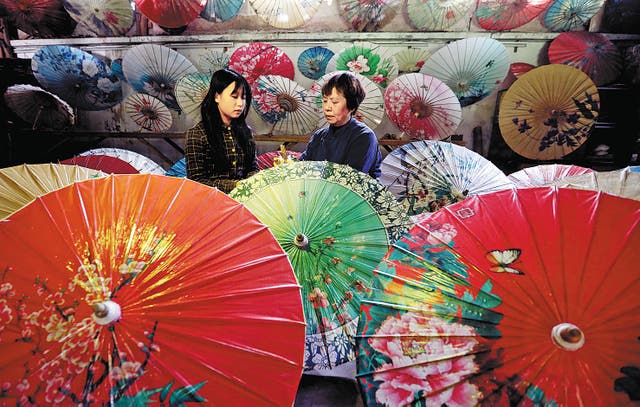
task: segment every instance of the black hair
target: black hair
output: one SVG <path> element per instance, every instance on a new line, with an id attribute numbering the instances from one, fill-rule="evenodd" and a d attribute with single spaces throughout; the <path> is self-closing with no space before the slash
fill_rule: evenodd
<path id="1" fill-rule="evenodd" d="M 357 77 L 347 71 L 333 75 L 326 81 L 322 87 L 322 96 L 329 96 L 334 88 L 341 93 L 345 97 L 348 109 L 355 112 L 365 97 L 366 93 Z"/>

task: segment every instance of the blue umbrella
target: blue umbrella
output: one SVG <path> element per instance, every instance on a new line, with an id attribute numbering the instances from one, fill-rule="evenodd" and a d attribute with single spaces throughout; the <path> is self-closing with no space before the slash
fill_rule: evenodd
<path id="1" fill-rule="evenodd" d="M 334 52 L 324 47 L 317 46 L 308 48 L 301 53 L 297 61 L 297 65 L 299 70 L 305 77 L 316 80 L 323 76 L 325 74 L 328 63 L 334 55 Z"/>
<path id="2" fill-rule="evenodd" d="M 186 162 L 186 158 L 184 157 L 179 160 L 168 170 L 167 170 L 165 175 L 169 176 L 178 177 L 186 177 L 187 175 Z"/>
<path id="3" fill-rule="evenodd" d="M 201 17 L 209 21 L 216 22 L 224 22 L 229 20 L 236 16 L 245 0 L 208 0 L 204 9 L 200 14 Z"/>
<path id="4" fill-rule="evenodd" d="M 571 31 L 581 27 L 584 23 L 590 19 L 599 11 L 605 0 L 555 0 L 548 9 L 544 17 L 543 25 L 552 31 Z"/>
<path id="5" fill-rule="evenodd" d="M 78 48 L 61 45 L 49 45 L 41 48 L 34 55 L 31 62 L 33 74 L 43 88 L 55 94 L 77 109 L 95 111 L 104 110 L 121 102 L 122 98 L 122 91 L 121 82 L 104 61 Z"/>

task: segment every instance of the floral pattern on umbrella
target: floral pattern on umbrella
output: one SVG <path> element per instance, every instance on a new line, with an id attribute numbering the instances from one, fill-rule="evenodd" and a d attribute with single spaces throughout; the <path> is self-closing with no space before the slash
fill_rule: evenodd
<path id="1" fill-rule="evenodd" d="M 139 93 L 133 93 L 124 101 L 124 112 L 142 129 L 154 132 L 161 132 L 170 128 L 172 124 L 173 120 L 171 113 L 167 106 L 158 99 L 148 95 Z"/>
<path id="2" fill-rule="evenodd" d="M 524 0 L 520 1 L 500 0 L 478 0 L 475 15 L 481 28 L 492 31 L 504 31 L 513 29 L 521 26 L 531 21 L 539 15 L 551 4 L 553 0 Z"/>
<path id="3" fill-rule="evenodd" d="M 396 53 L 394 56 L 398 65 L 399 74 L 419 72 L 422 67 L 431 54 L 427 49 L 421 48 L 407 48 Z"/>
<path id="4" fill-rule="evenodd" d="M 468 0 L 407 0 L 407 14 L 410 21 L 413 26 L 418 29 L 428 31 L 443 31 L 450 27 L 462 18 L 466 14 L 467 14 L 473 5 L 473 2 Z"/>
<path id="5" fill-rule="evenodd" d="M 129 0 L 63 0 L 65 9 L 73 19 L 96 35 L 101 36 L 122 36 L 130 29 L 134 21 L 134 13 Z"/>
<path id="6" fill-rule="evenodd" d="M 400 4 L 400 0 L 337 0 L 339 12 L 345 21 L 353 30 L 363 32 L 374 32 L 379 30 L 389 23 L 397 14 L 397 9 Z"/>
<path id="7" fill-rule="evenodd" d="M 366 77 L 383 88 L 387 86 L 391 80 L 398 75 L 398 65 L 392 53 L 386 48 L 376 44 L 365 42 L 357 42 L 332 57 L 327 67 L 327 71 L 349 71 L 360 74 Z"/>
<path id="8" fill-rule="evenodd" d="M 257 85 L 257 80 L 260 75 L 278 75 L 293 80 L 295 71 L 293 63 L 287 54 L 281 49 L 268 43 L 260 42 L 253 42 L 247 45 L 242 46 L 234 50 L 230 57 L 229 67 L 245 77 L 253 91 Z"/>
<path id="9" fill-rule="evenodd" d="M 315 47 L 307 48 L 298 56 L 297 64 L 299 71 L 306 77 L 312 79 L 318 79 L 326 73 L 327 64 L 333 56 L 334 52 L 325 47 L 317 46 Z"/>

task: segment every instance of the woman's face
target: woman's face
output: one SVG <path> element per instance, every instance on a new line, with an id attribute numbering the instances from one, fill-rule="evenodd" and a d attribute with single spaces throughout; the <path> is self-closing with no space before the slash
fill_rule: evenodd
<path id="1" fill-rule="evenodd" d="M 215 94 L 215 100 L 218 105 L 219 112 L 222 120 L 225 125 L 231 124 L 232 119 L 238 118 L 243 113 L 246 101 L 244 96 L 243 87 L 239 86 L 236 90 L 236 84 L 232 82 L 220 93 Z"/>
<path id="2" fill-rule="evenodd" d="M 340 126 L 348 122 L 351 116 L 351 112 L 347 107 L 347 103 L 346 99 L 341 92 L 340 92 L 334 87 L 329 95 L 325 96 L 323 95 L 322 101 L 323 111 L 326 119 L 329 124 L 337 126 Z"/>

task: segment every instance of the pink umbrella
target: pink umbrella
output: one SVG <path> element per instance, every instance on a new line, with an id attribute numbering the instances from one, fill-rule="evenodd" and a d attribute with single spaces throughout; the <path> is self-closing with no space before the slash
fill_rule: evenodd
<path id="1" fill-rule="evenodd" d="M 478 0 L 475 14 L 479 25 L 484 29 L 494 31 L 504 31 L 519 27 L 531 21 L 539 15 L 551 4 L 553 0 L 523 0 L 519 1 L 507 0 Z"/>
<path id="2" fill-rule="evenodd" d="M 253 90 L 257 84 L 258 77 L 262 75 L 278 75 L 293 80 L 295 74 L 294 65 L 292 61 L 283 50 L 270 44 L 262 42 L 254 42 L 247 45 L 239 47 L 231 54 L 228 67 L 238 72 L 246 78 Z"/>

